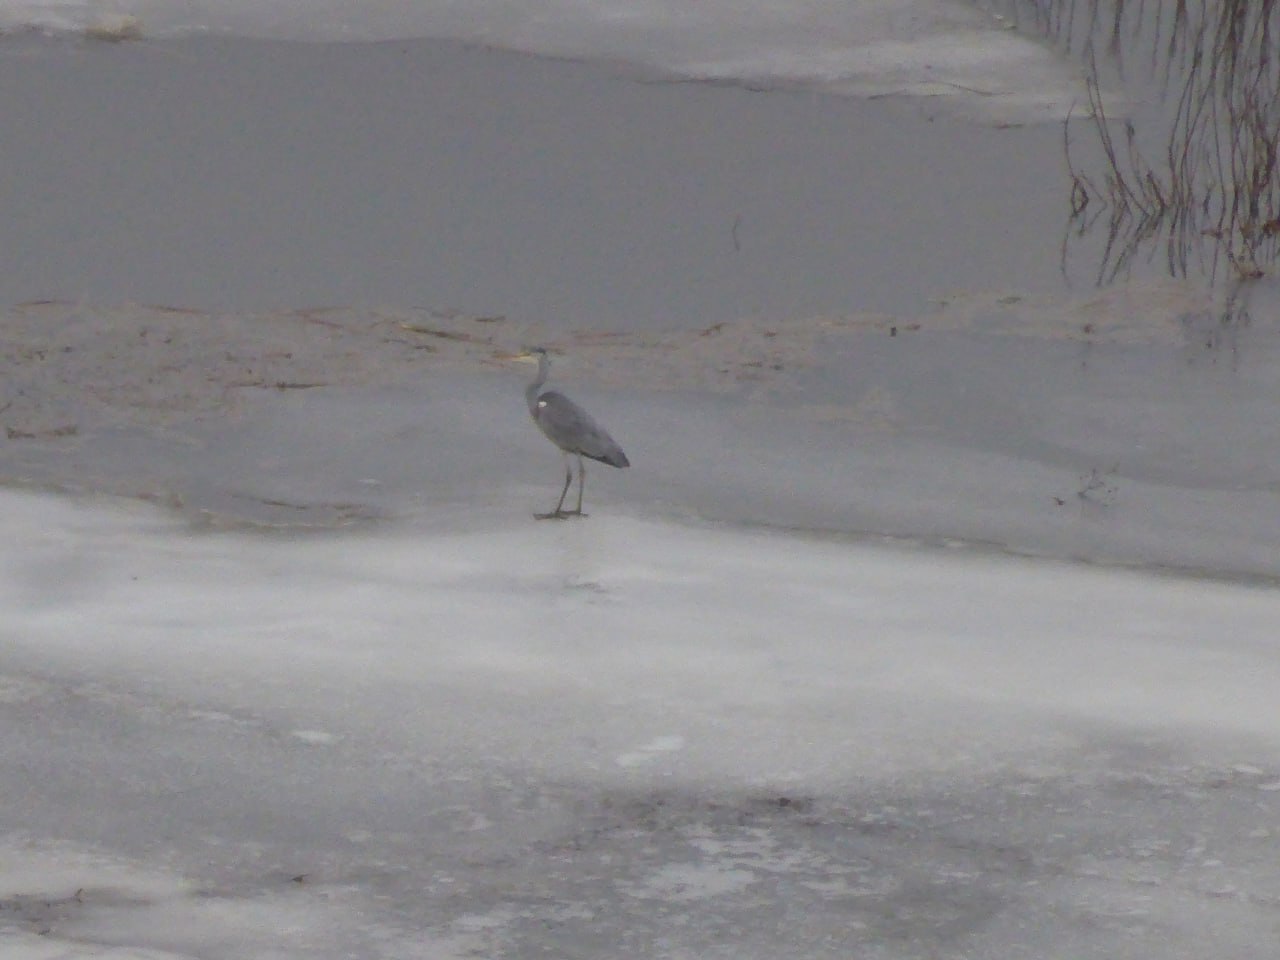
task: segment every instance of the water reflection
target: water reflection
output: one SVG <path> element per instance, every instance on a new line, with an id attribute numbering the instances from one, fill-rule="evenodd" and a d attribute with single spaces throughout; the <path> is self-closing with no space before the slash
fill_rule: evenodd
<path id="1" fill-rule="evenodd" d="M 1242 280 L 1233 283 L 1221 303 L 1210 309 L 1188 311 L 1177 318 L 1184 339 L 1183 354 L 1188 365 L 1225 364 L 1233 371 L 1239 368 L 1242 333 L 1252 325 L 1252 315 L 1250 310 L 1253 288 L 1251 281 Z"/>
<path id="2" fill-rule="evenodd" d="M 1079 145 L 1068 135 L 1064 143 L 1071 169 L 1070 196 L 1071 223 L 1066 246 L 1102 229 L 1107 238 L 1097 276 L 1099 284 L 1126 277 L 1138 261 L 1160 262 L 1172 276 L 1204 275 L 1211 282 L 1220 278 L 1224 266 L 1233 281 L 1261 277 L 1280 255 L 1280 56 L 1280 0 L 1187 0 L 1175 4 L 1142 0 L 1011 0 L 1005 7 L 1082 57 L 1086 65 L 1089 117 L 1095 138 Z M 1126 99 L 1120 118 L 1111 89 L 1123 89 Z M 1235 294 L 1224 299 L 1227 309 L 1239 309 L 1241 300 Z"/>

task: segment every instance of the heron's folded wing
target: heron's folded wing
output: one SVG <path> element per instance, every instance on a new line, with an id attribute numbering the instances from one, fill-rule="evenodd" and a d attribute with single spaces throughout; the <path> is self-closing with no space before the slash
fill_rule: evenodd
<path id="1" fill-rule="evenodd" d="M 567 397 L 554 391 L 550 391 L 539 397 L 538 425 L 548 437 L 562 449 L 619 467 L 630 466 L 625 453 L 606 431 L 588 413 Z"/>

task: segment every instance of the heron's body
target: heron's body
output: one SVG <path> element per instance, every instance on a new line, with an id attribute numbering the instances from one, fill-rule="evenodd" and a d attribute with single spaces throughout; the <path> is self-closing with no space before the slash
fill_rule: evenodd
<path id="1" fill-rule="evenodd" d="M 559 500 L 552 513 L 536 515 L 540 518 L 562 518 L 572 515 L 582 515 L 582 503 L 585 475 L 584 456 L 620 469 L 630 465 L 625 453 L 612 437 L 582 408 L 559 392 L 553 390 L 543 391 L 549 371 L 549 359 L 545 350 L 530 351 L 538 360 L 538 374 L 525 390 L 530 415 L 543 434 L 565 453 L 566 480 Z M 579 476 L 578 506 L 574 511 L 563 511 L 563 502 L 573 479 L 568 455 L 578 456 Z"/>

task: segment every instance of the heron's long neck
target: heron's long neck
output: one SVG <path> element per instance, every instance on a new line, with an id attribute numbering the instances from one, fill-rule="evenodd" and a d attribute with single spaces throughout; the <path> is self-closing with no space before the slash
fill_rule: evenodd
<path id="1" fill-rule="evenodd" d="M 549 358 L 543 353 L 539 358 L 538 370 L 534 380 L 526 387 L 526 397 L 530 414 L 536 418 L 537 414 L 537 402 L 538 396 L 547 379 L 549 371 Z"/>

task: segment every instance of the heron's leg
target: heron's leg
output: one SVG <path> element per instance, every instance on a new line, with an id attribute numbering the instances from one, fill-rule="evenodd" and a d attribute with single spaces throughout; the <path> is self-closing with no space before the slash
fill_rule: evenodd
<path id="1" fill-rule="evenodd" d="M 578 455 L 579 477 L 579 486 L 577 507 L 576 511 L 573 511 L 576 515 L 583 516 L 583 501 L 585 481 L 585 468 L 584 461 L 581 455 Z"/>
<path id="2" fill-rule="evenodd" d="M 572 473 L 570 461 L 567 452 L 564 455 L 564 461 L 566 469 L 566 478 L 564 486 L 558 502 L 555 508 L 552 512 L 543 514 L 535 514 L 535 519 L 562 519 L 569 515 L 563 511 L 563 504 L 572 480 Z"/>

